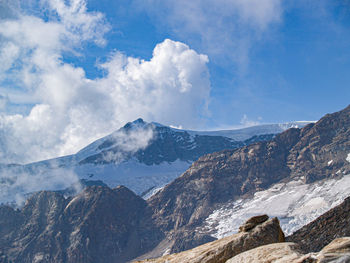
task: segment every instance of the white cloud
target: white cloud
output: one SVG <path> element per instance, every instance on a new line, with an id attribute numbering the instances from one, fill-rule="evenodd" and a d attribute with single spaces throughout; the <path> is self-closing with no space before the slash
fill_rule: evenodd
<path id="1" fill-rule="evenodd" d="M 205 53 L 209 54 L 211 58 L 221 62 L 224 60 L 233 61 L 242 68 L 246 67 L 249 61 L 249 53 L 253 44 L 261 37 L 262 33 L 266 32 L 270 25 L 280 21 L 283 10 L 282 9 L 282 0 L 218 0 L 214 1 L 208 0 L 171 0 L 167 1 L 159 0 L 134 0 L 141 9 L 146 9 L 157 22 L 160 27 L 165 26 L 171 28 L 174 34 L 201 49 Z"/>
<path id="2" fill-rule="evenodd" d="M 154 131 L 152 126 L 140 126 L 136 124 L 131 129 L 127 130 L 123 130 L 113 133 L 110 139 L 113 140 L 113 144 L 112 148 L 118 145 L 118 151 L 105 151 L 103 157 L 106 162 L 111 163 L 109 162 L 119 163 L 125 160 L 127 157 L 141 149 L 145 149 L 149 145 L 150 141 L 154 138 Z"/>
<path id="3" fill-rule="evenodd" d="M 70 170 L 54 167 L 50 170 L 37 168 L 34 173 L 28 173 L 18 168 L 13 168 L 12 170 L 0 171 L 0 204 L 5 203 L 15 204 L 21 206 L 27 198 L 30 193 L 43 190 L 63 190 L 72 187 L 75 192 L 81 191 L 81 187 L 78 176 Z"/>
<path id="4" fill-rule="evenodd" d="M 108 60 L 100 66 L 105 72 L 105 77 L 97 79 L 87 79 L 84 69 L 64 62 L 64 52 L 78 53 L 85 40 L 104 45 L 103 35 L 109 27 L 105 22 L 102 14 L 87 12 L 85 1 L 79 0 L 64 1 L 60 0 L 41 1 L 51 15 L 47 21 L 37 17 L 27 15 L 15 20 L 0 20 L 0 36 L 3 40 L 0 49 L 0 54 L 7 54 L 6 61 L 0 69 L 0 94 L 7 99 L 7 104 L 14 103 L 25 105 L 30 108 L 28 114 L 0 114 L 0 162 L 27 162 L 74 153 L 92 141 L 111 132 L 126 122 L 141 117 L 145 119 L 177 125 L 193 126 L 201 120 L 200 116 L 206 113 L 210 89 L 209 75 L 207 67 L 208 60 L 207 56 L 198 54 L 183 43 L 166 40 L 155 47 L 152 58 L 148 61 L 130 57 L 118 52 L 112 54 Z M 10 55 L 6 53 L 6 49 L 13 51 Z"/>

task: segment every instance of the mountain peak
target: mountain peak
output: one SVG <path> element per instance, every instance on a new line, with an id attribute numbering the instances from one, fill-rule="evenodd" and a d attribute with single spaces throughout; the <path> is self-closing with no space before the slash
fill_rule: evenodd
<path id="1" fill-rule="evenodd" d="M 126 123 L 122 129 L 128 130 L 135 127 L 144 127 L 147 123 L 141 118 L 139 118 L 135 120 L 132 122 L 128 122 L 127 125 Z"/>
<path id="2" fill-rule="evenodd" d="M 145 124 L 144 120 L 141 118 L 139 118 L 137 119 L 131 123 L 135 124 Z"/>

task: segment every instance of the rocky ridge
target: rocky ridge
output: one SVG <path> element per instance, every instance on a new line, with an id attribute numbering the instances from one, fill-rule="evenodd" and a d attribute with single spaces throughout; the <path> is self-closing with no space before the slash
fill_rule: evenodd
<path id="1" fill-rule="evenodd" d="M 0 240 L 1 253 L 5 255 L 10 262 L 83 262 L 125 262 L 153 248 L 163 236 L 162 232 L 157 228 L 151 218 L 151 211 L 144 200 L 136 195 L 125 187 L 118 187 L 114 189 L 98 186 L 93 186 L 87 188 L 77 196 L 66 199 L 59 193 L 43 191 L 35 194 L 28 200 L 23 208 L 19 210 L 4 206 L 0 206 L 0 229 L 1 233 Z"/>
<path id="2" fill-rule="evenodd" d="M 260 142 L 234 150 L 227 150 L 207 155 L 200 158 L 182 175 L 150 199 L 149 203 L 154 212 L 154 218 L 158 225 L 167 233 L 167 237 L 164 241 L 164 247 L 174 253 L 179 252 L 210 241 L 210 236 L 195 231 L 215 208 L 230 201 L 246 196 L 250 196 L 257 191 L 266 189 L 272 185 L 281 182 L 286 182 L 297 179 L 307 183 L 323 179 L 340 177 L 350 172 L 350 163 L 346 160 L 350 150 L 350 106 L 339 112 L 327 115 L 314 124 L 310 124 L 301 129 L 292 128 L 275 136 L 273 140 L 266 142 Z M 153 254 L 160 255 L 166 251 L 159 251 Z"/>
<path id="3" fill-rule="evenodd" d="M 267 244 L 280 242 L 284 242 L 284 235 L 279 225 L 279 220 L 275 218 L 269 220 L 267 215 L 260 217 L 255 217 L 244 225 L 249 225 L 249 230 L 246 228 L 237 234 L 199 246 L 191 250 L 165 256 L 160 258 L 141 261 L 137 262 L 163 263 L 165 262 L 170 263 L 223 263 L 234 256 L 248 250 Z"/>

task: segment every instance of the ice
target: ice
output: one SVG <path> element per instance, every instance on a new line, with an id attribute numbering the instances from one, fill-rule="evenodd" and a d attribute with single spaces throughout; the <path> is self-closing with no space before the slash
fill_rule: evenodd
<path id="1" fill-rule="evenodd" d="M 230 203 L 216 210 L 206 219 L 204 227 L 196 229 L 197 231 L 209 234 L 217 238 L 221 238 L 237 232 L 239 226 L 246 220 L 252 216 L 263 214 L 267 214 L 271 217 L 279 217 L 282 229 L 287 235 L 292 233 L 301 227 L 307 224 L 330 209 L 339 204 L 350 194 L 350 175 L 346 175 L 339 179 L 330 179 L 309 184 L 305 184 L 301 181 L 293 181 L 281 184 L 277 184 L 266 190 L 258 192 L 251 198 L 247 199 L 241 199 Z"/>

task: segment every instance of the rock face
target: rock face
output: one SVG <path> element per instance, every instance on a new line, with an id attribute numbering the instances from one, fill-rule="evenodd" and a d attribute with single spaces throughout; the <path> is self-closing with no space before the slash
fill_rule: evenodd
<path id="1" fill-rule="evenodd" d="M 238 254 L 262 245 L 284 241 L 284 236 L 279 224 L 278 218 L 274 218 L 261 223 L 257 223 L 255 227 L 252 229 L 218 240 L 202 245 L 191 250 L 182 252 L 177 254 L 168 255 L 160 258 L 147 260 L 139 262 L 165 263 L 163 262 L 172 263 L 223 263 L 230 258 Z"/>
<path id="2" fill-rule="evenodd" d="M 350 149 L 350 106 L 341 111 L 333 114 L 328 114 L 315 124 L 310 124 L 301 129 L 290 129 L 276 136 L 271 142 L 260 142 L 234 150 L 227 150 L 207 155 L 200 158 L 182 175 L 150 199 L 149 203 L 154 211 L 156 223 L 167 233 L 168 240 L 174 240 L 165 248 L 174 253 L 189 249 L 210 239 L 207 235 L 198 233 L 192 234 L 190 238 L 187 237 L 188 233 L 193 233 L 203 222 L 215 208 L 230 201 L 250 195 L 260 190 L 266 189 L 275 183 L 297 179 L 302 180 L 306 183 L 322 179 L 340 177 L 350 171 L 350 164 L 347 160 Z M 164 251 L 157 252 L 160 256 Z"/>
<path id="3" fill-rule="evenodd" d="M 125 262 L 153 248 L 162 237 L 162 233 L 157 229 L 152 221 L 150 210 L 145 201 L 124 187 L 119 187 L 112 190 L 107 187 L 92 186 L 87 188 L 81 193 L 72 199 L 65 199 L 61 194 L 52 192 L 40 192 L 32 196 L 20 211 L 7 207 L 1 207 L 0 212 L 1 216 L 0 229 L 1 233 L 0 242 L 2 252 L 6 255 L 8 260 L 15 262 L 119 262 Z"/>
<path id="4" fill-rule="evenodd" d="M 345 263 L 350 262 L 350 237 L 342 237 L 344 238 L 340 238 L 336 239 L 329 244 L 320 251 L 316 257 L 318 262 L 322 263 L 331 262 Z M 312 259 L 312 256 L 308 257 Z"/>
<path id="5" fill-rule="evenodd" d="M 226 263 L 268 263 L 277 262 L 281 263 L 283 262 L 287 263 L 296 262 L 303 256 L 302 252 L 300 250 L 298 245 L 294 243 L 274 243 L 276 244 L 271 244 L 259 247 L 242 253 L 226 261 Z"/>
<path id="6" fill-rule="evenodd" d="M 230 259 L 225 263 L 325 263 L 329 262 L 338 263 L 346 263 L 350 262 L 350 237 L 345 237 L 336 239 L 317 253 L 311 253 L 303 255 L 298 244 L 292 243 L 281 243 L 266 245 L 244 252 Z"/>
<path id="7" fill-rule="evenodd" d="M 332 209 L 321 216 L 309 224 L 303 227 L 291 235 L 287 237 L 287 241 L 298 243 L 304 252 L 315 252 L 320 250 L 326 245 L 336 238 L 347 236 L 350 236 L 350 228 L 349 224 L 350 220 L 350 197 L 348 197 L 343 203 Z"/>
<path id="8" fill-rule="evenodd" d="M 247 232 L 252 229 L 256 227 L 258 225 L 266 221 L 269 217 L 266 215 L 261 215 L 259 216 L 255 216 L 247 220 L 243 225 L 239 227 L 239 232 Z"/>

